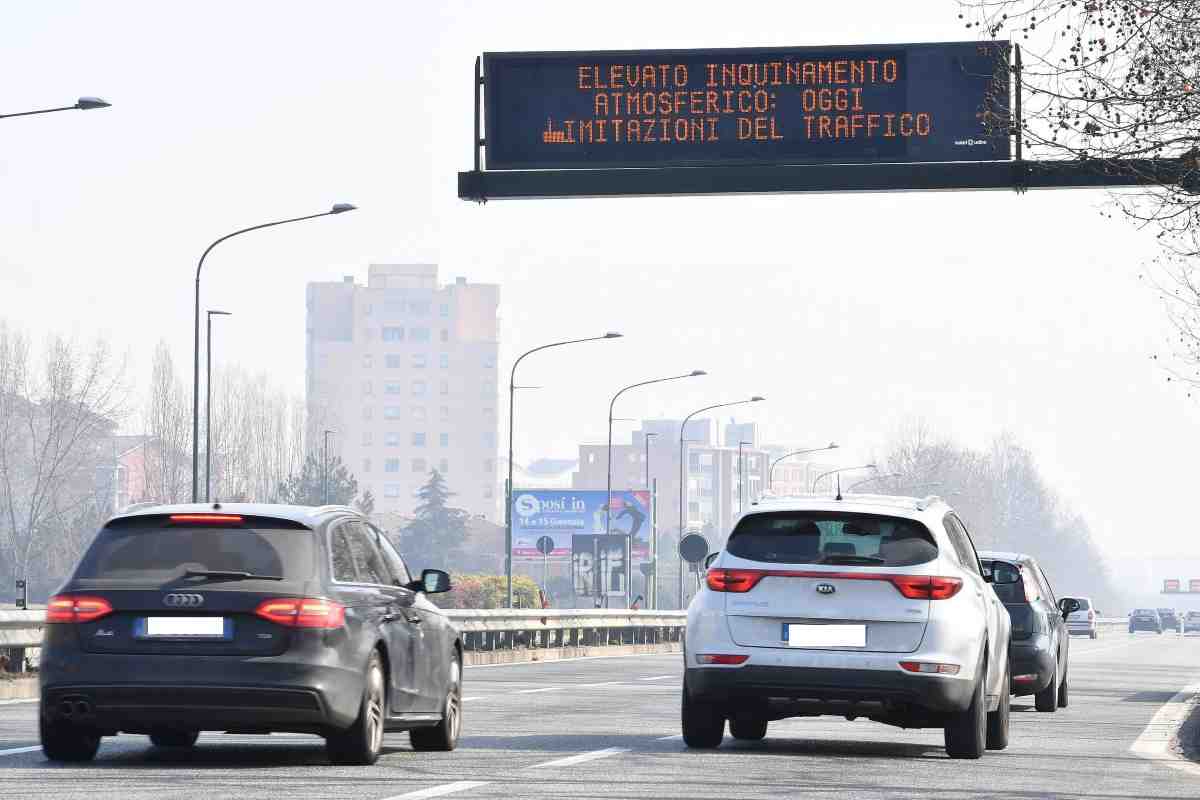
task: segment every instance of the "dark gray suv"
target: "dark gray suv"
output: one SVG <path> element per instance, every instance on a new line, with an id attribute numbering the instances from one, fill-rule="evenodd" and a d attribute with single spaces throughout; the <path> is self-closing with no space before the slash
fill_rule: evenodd
<path id="1" fill-rule="evenodd" d="M 389 539 L 352 508 L 236 504 L 143 507 L 106 522 L 69 580 L 49 602 L 41 666 L 40 730 L 43 752 L 53 761 L 82 761 L 95 757 L 101 737 L 125 733 L 147 734 L 158 747 L 192 747 L 203 729 L 239 733 L 302 732 L 325 736 L 330 759 L 341 764 L 370 764 L 378 757 L 385 731 L 410 730 L 414 749 L 454 750 L 461 726 L 462 650 L 458 631 L 425 596 L 451 588 L 447 573 L 428 569 L 416 580 Z"/>

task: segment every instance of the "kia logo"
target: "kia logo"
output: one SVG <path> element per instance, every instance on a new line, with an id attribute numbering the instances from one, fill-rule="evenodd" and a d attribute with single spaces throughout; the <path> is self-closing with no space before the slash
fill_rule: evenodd
<path id="1" fill-rule="evenodd" d="M 172 593 L 164 596 L 163 601 L 164 605 L 177 608 L 184 608 L 197 607 L 203 605 L 204 599 L 203 595 L 192 593 Z"/>
<path id="2" fill-rule="evenodd" d="M 836 592 L 836 587 L 829 583 L 821 583 L 816 585 L 815 590 L 819 593 L 825 595 L 829 595 Z"/>

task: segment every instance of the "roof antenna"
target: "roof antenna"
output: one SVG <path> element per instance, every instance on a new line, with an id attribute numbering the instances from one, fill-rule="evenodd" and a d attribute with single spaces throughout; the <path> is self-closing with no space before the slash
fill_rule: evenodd
<path id="1" fill-rule="evenodd" d="M 835 500 L 839 501 L 843 500 L 842 492 L 840 482 L 840 473 L 836 474 L 837 484 L 837 492 Z"/>
<path id="2" fill-rule="evenodd" d="M 215 510 L 219 510 L 221 509 L 221 505 L 219 499 L 213 502 L 213 509 Z"/>

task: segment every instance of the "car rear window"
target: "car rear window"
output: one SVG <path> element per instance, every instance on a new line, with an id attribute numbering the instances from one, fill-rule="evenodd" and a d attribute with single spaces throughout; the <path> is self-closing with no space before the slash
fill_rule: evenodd
<path id="1" fill-rule="evenodd" d="M 123 581 L 163 581 L 180 577 L 187 571 L 239 572 L 297 580 L 308 580 L 315 572 L 315 538 L 312 531 L 299 523 L 262 517 L 244 517 L 239 525 L 172 524 L 166 516 L 150 516 L 114 520 L 102 529 L 84 557 L 75 576 L 80 579 L 105 579 Z"/>
<path id="2" fill-rule="evenodd" d="M 1077 598 L 1079 605 L 1079 610 L 1088 610 L 1091 608 L 1089 599 L 1084 598 Z"/>
<path id="3" fill-rule="evenodd" d="M 926 563 L 937 558 L 938 548 L 930 531 L 919 521 L 890 516 L 842 512 L 802 512 L 788 511 L 751 514 L 741 519 L 730 535 L 725 549 L 734 556 L 768 563 L 829 564 L 879 566 L 907 566 Z"/>

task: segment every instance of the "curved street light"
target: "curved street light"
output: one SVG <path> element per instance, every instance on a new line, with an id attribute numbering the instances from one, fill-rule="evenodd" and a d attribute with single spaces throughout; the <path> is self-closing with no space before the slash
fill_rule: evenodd
<path id="1" fill-rule="evenodd" d="M 198 441 L 199 437 L 199 412 L 200 334 L 200 281 L 205 259 L 214 247 L 227 239 L 252 231 L 326 216 L 335 215 L 354 210 L 356 207 L 347 203 L 339 203 L 332 206 L 329 211 L 265 223 L 237 230 L 217 239 L 205 249 L 197 265 L 195 281 L 194 334 L 193 424 L 192 437 L 192 503 L 199 502 L 198 489 L 199 455 Z M 81 98 L 81 102 L 89 98 Z"/>
<path id="2" fill-rule="evenodd" d="M 696 415 L 716 409 L 764 401 L 765 397 L 755 395 L 748 399 L 711 405 L 699 409 L 687 415 L 681 423 L 680 436 L 680 488 L 679 511 L 679 537 L 683 538 L 685 527 L 686 482 L 685 469 L 686 465 L 685 452 L 686 439 L 685 435 L 687 423 Z M 680 557 L 679 592 L 679 602 L 681 609 L 683 606 L 684 590 L 684 572 L 682 555 Z"/>
<path id="3" fill-rule="evenodd" d="M 843 472 L 854 471 L 865 469 L 878 469 L 877 465 L 873 463 L 851 467 L 839 468 L 822 473 L 815 478 L 812 485 L 811 492 L 815 494 L 817 486 L 822 479 L 831 475 L 838 474 Z"/>
<path id="4" fill-rule="evenodd" d="M 619 338 L 624 336 L 618 332 L 608 332 L 600 336 L 554 342 L 536 347 L 521 354 L 513 363 L 510 374 L 510 397 L 509 408 L 510 414 L 508 434 L 508 474 L 505 492 L 505 550 L 504 559 L 506 567 L 506 608 L 513 608 L 512 561 L 512 501 L 513 479 L 513 447 L 515 416 L 515 376 L 517 368 L 523 359 L 532 354 L 548 349 L 573 344 Z"/>
<path id="5" fill-rule="evenodd" d="M 773 473 L 774 469 L 779 463 L 788 458 L 795 456 L 836 449 L 840 446 L 835 442 L 831 442 L 830 444 L 824 447 L 803 449 L 790 452 L 783 455 L 773 461 L 770 466 L 769 471 L 769 488 L 773 487 Z"/>
<path id="6" fill-rule="evenodd" d="M 845 491 L 849 492 L 861 485 L 875 481 L 890 478 L 896 478 L 903 477 L 903 473 L 899 473 L 879 474 L 856 482 L 847 487 Z"/>
<path id="7" fill-rule="evenodd" d="M 0 118 L 16 117 L 50 113 L 69 110 L 89 110 L 110 107 L 111 104 L 97 97 L 87 96 L 79 97 L 74 105 L 14 113 L 0 114 Z"/>

